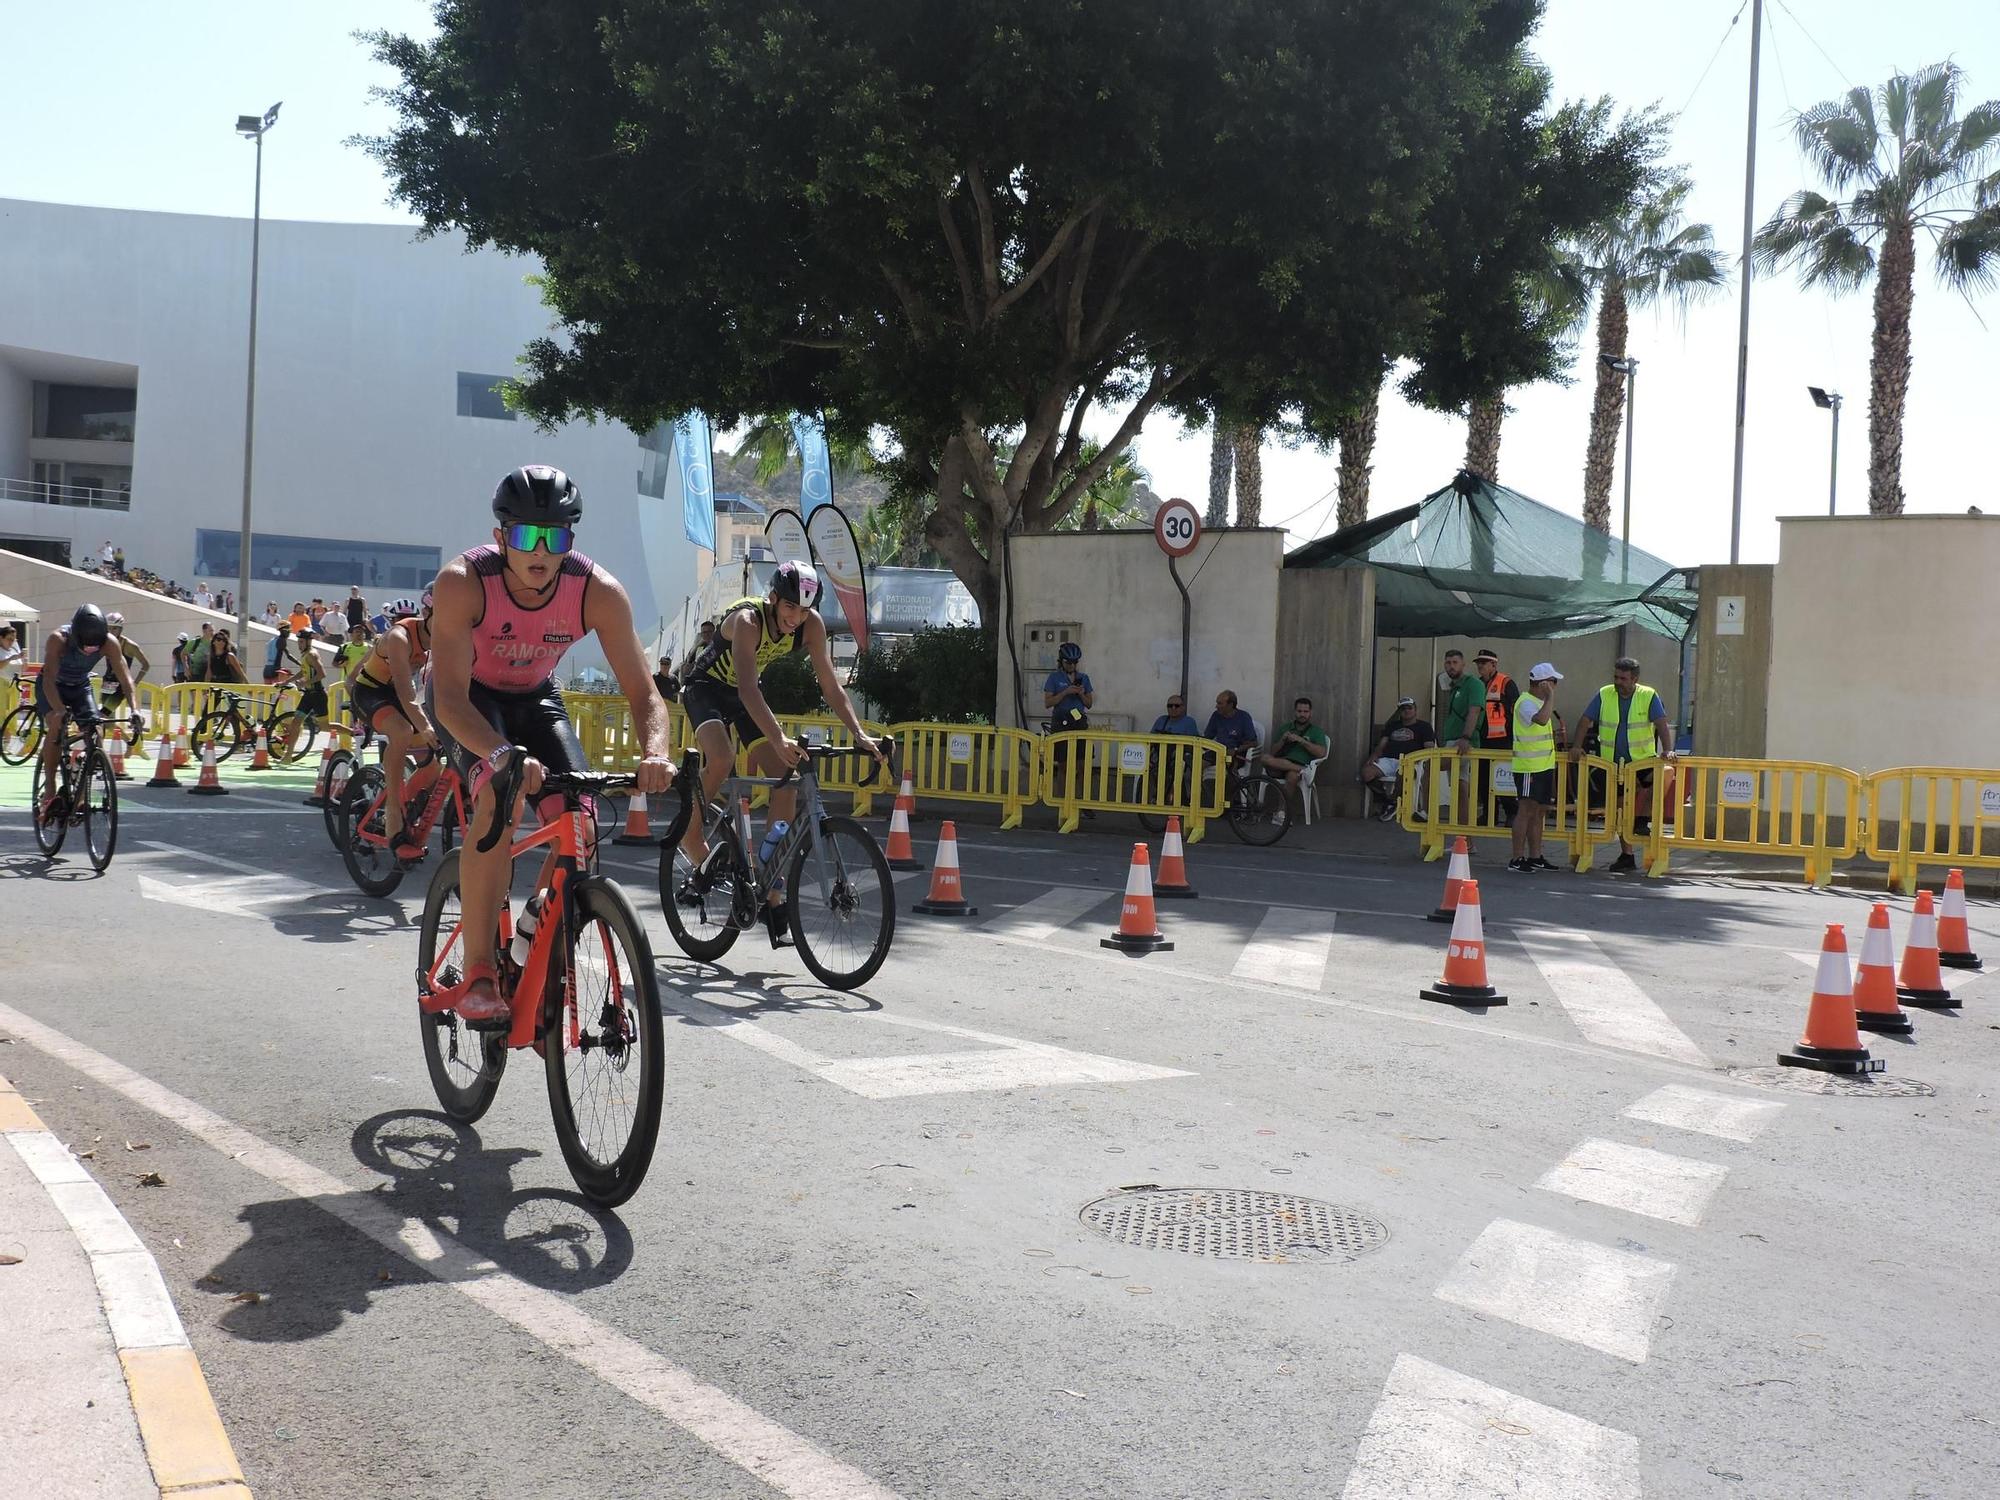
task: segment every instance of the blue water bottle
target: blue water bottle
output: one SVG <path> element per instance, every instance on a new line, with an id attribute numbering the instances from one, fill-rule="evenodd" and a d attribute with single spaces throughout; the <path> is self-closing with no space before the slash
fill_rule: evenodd
<path id="1" fill-rule="evenodd" d="M 789 829 L 789 823 L 785 820 L 779 820 L 770 824 L 758 851 L 758 863 L 767 866 L 778 850 Z"/>

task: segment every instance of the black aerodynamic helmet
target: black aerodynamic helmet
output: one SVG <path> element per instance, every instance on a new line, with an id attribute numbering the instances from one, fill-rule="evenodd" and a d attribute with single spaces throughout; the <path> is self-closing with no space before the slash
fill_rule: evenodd
<path id="1" fill-rule="evenodd" d="M 501 524 L 536 524 L 575 527 L 582 518 L 580 490 L 563 471 L 547 465 L 531 464 L 513 470 L 501 480 L 493 495 L 492 512 Z"/>
<path id="2" fill-rule="evenodd" d="M 109 634 L 107 621 L 101 609 L 94 604 L 86 603 L 77 606 L 68 627 L 69 645 L 82 648 L 103 646 Z"/>

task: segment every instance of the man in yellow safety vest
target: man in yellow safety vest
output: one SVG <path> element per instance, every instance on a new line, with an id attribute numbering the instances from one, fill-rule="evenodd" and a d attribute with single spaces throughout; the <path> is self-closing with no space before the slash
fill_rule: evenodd
<path id="1" fill-rule="evenodd" d="M 1512 769 L 1518 801 L 1512 825 L 1510 870 L 1525 873 L 1554 868 L 1541 854 L 1548 809 L 1557 802 L 1556 746 L 1553 719 L 1555 690 L 1563 675 L 1545 661 L 1529 669 L 1527 690 L 1519 694 L 1512 709 Z"/>
<path id="2" fill-rule="evenodd" d="M 1672 758 L 1673 730 L 1658 692 L 1638 682 L 1640 663 L 1633 657 L 1620 657 L 1614 664 L 1613 682 L 1602 688 L 1584 712 L 1570 757 L 1574 762 L 1595 729 L 1599 754 L 1608 756 L 1617 766 L 1629 763 L 1642 768 L 1635 774 L 1643 808 L 1649 804 L 1654 792 L 1653 761 Z M 1634 854 L 1620 832 L 1620 855 L 1609 867 L 1613 872 L 1636 870 Z M 1649 819 L 1641 818 L 1636 831 L 1649 833 Z"/>

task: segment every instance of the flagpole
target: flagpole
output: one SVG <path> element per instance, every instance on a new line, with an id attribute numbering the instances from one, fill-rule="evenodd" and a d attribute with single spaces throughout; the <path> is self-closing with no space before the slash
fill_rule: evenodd
<path id="1" fill-rule="evenodd" d="M 1747 400 L 1747 369 L 1749 349 L 1755 198 L 1755 174 L 1758 114 L 1759 72 L 1763 0 L 1754 0 L 1750 69 L 1743 225 L 1743 250 L 1739 266 L 1740 290 L 1740 312 L 1735 421 L 1730 550 L 1729 560 L 1732 565 L 1739 563 L 1742 512 Z"/>

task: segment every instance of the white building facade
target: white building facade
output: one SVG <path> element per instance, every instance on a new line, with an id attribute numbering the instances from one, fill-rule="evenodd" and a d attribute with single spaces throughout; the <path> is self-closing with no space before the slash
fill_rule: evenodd
<path id="1" fill-rule="evenodd" d="M 627 585 L 641 637 L 651 640 L 695 588 L 695 552 L 663 492 L 663 457 L 620 423 L 572 423 L 549 435 L 510 415 L 493 390 L 531 340 L 548 335 L 552 317 L 529 282 L 538 262 L 465 247 L 455 236 L 419 241 L 408 226 L 264 221 L 261 233 L 250 612 L 315 596 L 341 600 L 358 583 L 371 604 L 418 590 L 452 554 L 490 539 L 490 493 L 506 470 L 528 461 L 558 465 L 582 487 L 586 512 L 578 543 Z M 183 584 L 237 588 L 252 226 L 245 220 L 0 200 L 0 547 L 79 564 L 110 541 L 128 562 Z"/>

